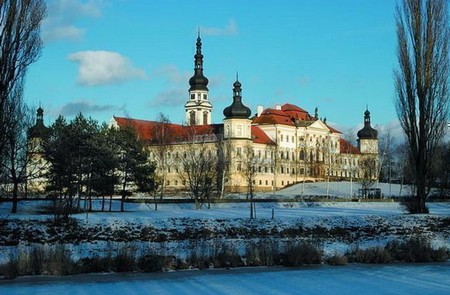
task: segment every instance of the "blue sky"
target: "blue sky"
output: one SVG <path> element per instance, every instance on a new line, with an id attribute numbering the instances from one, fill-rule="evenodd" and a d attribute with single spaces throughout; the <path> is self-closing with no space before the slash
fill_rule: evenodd
<path id="1" fill-rule="evenodd" d="M 200 27 L 203 44 L 204 72 L 209 81 L 210 99 L 213 104 L 213 123 L 221 123 L 223 118 L 222 110 L 232 101 L 232 85 L 238 71 L 243 90 L 243 101 L 255 114 L 257 105 L 273 108 L 276 104 L 293 103 L 313 113 L 315 107 L 319 107 L 319 115 L 342 131 L 362 126 L 363 114 L 367 104 L 372 114 L 373 125 L 394 126 L 397 120 L 394 106 L 393 69 L 396 64 L 396 41 L 394 21 L 395 0 L 323 0 L 319 1 L 291 0 L 265 1 L 111 0 L 48 0 L 48 17 L 41 28 L 44 45 L 41 58 L 29 68 L 25 93 L 26 102 L 34 106 L 41 104 L 45 111 L 46 123 L 50 124 L 59 114 L 70 117 L 80 112 L 101 121 L 108 121 L 113 115 L 152 120 L 161 112 L 169 116 L 172 122 L 181 124 L 184 119 L 184 104 L 188 98 L 188 80 L 193 74 L 195 42 Z"/>

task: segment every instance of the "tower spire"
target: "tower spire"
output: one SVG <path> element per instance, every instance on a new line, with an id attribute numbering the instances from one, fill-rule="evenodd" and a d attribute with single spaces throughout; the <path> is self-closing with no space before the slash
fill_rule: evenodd
<path id="1" fill-rule="evenodd" d="M 236 80 L 233 85 L 233 103 L 229 106 L 224 109 L 223 113 L 226 118 L 242 118 L 247 119 L 251 115 L 251 111 L 247 106 L 243 105 L 242 100 L 242 87 L 241 89 L 242 84 L 239 82 L 238 77 L 238 73 L 236 73 Z"/>
<path id="2" fill-rule="evenodd" d="M 198 36 L 196 42 L 196 53 L 194 56 L 194 76 L 191 77 L 189 81 L 190 87 L 189 91 L 196 90 L 204 90 L 208 91 L 207 85 L 208 83 L 208 79 L 204 76 L 203 71 L 203 61 L 202 46 L 202 42 L 200 34 L 200 28 L 198 28 Z"/>
<path id="3" fill-rule="evenodd" d="M 196 125 L 202 125 L 211 124 L 211 117 L 212 105 L 209 100 L 208 95 L 208 87 L 207 89 L 208 80 L 203 73 L 203 65 L 202 42 L 200 32 L 200 26 L 198 29 L 198 34 L 196 42 L 196 51 L 194 57 L 194 75 L 189 80 L 190 87 L 189 90 L 189 98 L 185 105 L 186 123 L 191 126 Z"/>

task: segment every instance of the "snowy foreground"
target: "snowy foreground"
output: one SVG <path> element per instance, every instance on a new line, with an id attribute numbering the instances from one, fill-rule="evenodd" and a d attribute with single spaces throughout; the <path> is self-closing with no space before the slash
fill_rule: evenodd
<path id="1" fill-rule="evenodd" d="M 343 253 L 353 246 L 367 247 L 384 245 L 391 240 L 402 240 L 417 236 L 427 236 L 435 247 L 450 247 L 450 203 L 429 203 L 430 214 L 420 215 L 407 215 L 399 203 L 388 200 L 380 202 L 349 202 L 310 202 L 298 197 L 303 188 L 301 184 L 278 192 L 276 196 L 285 199 L 293 198 L 298 201 L 265 202 L 256 204 L 256 219 L 249 220 L 249 203 L 235 203 L 213 204 L 210 209 L 195 210 L 194 204 L 160 204 L 156 212 L 152 203 L 126 203 L 126 212 L 99 212 L 73 215 L 78 225 L 70 228 L 52 225 L 52 215 L 42 214 L 43 202 L 20 202 L 18 214 L 9 214 L 11 203 L 0 203 L 0 262 L 7 262 L 10 257 L 34 244 L 46 245 L 65 244 L 74 259 L 101 255 L 119 245 L 127 244 L 182 258 L 187 256 L 202 243 L 213 246 L 225 243 L 234 245 L 241 253 L 249 242 L 268 241 L 286 241 L 294 239 L 317 238 L 322 242 L 325 254 Z M 93 274 L 64 277 L 39 276 L 35 277 L 24 277 L 11 281 L 0 281 L 0 294 L 224 294 L 446 294 L 450 294 L 450 262 L 437 264 L 349 265 L 341 267 L 321 266 L 298 268 L 249 268 L 225 270 L 221 269 L 165 272 L 146 274 Z M 330 183 L 329 193 L 339 199 L 349 195 L 349 183 Z M 326 183 L 305 184 L 304 195 L 326 195 Z M 391 194 L 399 195 L 400 187 L 381 185 L 384 196 Z M 270 194 L 258 194 L 257 198 L 275 198 Z M 114 201 L 113 210 L 118 210 L 120 202 Z M 93 206 L 98 210 L 101 203 L 97 201 Z"/>
<path id="2" fill-rule="evenodd" d="M 8 282 L 0 282 L 0 294 L 37 294 L 41 295 L 50 294 L 163 294 L 241 294 L 313 294 L 317 295 L 326 294 L 425 294 L 450 294 L 450 263 L 442 264 L 412 265 L 354 265 L 342 267 L 336 267 L 322 266 L 291 269 L 281 268 L 269 268 L 222 270 L 194 271 L 148 274 L 86 275 L 57 278 L 23 278 Z"/>

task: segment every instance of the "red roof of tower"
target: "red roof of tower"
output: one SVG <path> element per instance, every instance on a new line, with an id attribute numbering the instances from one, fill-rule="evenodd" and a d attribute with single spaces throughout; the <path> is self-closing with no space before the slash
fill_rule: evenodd
<path id="1" fill-rule="evenodd" d="M 349 142 L 344 139 L 341 138 L 340 141 L 340 153 L 351 154 L 360 154 L 360 151 L 354 146 Z"/>

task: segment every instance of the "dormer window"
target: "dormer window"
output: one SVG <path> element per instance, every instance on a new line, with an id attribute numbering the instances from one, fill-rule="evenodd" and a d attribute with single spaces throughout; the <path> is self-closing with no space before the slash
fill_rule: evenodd
<path id="1" fill-rule="evenodd" d="M 191 94 L 191 100 L 195 100 L 195 94 Z"/>
<path id="2" fill-rule="evenodd" d="M 205 94 L 203 94 L 203 100 L 207 100 L 207 95 Z"/>

